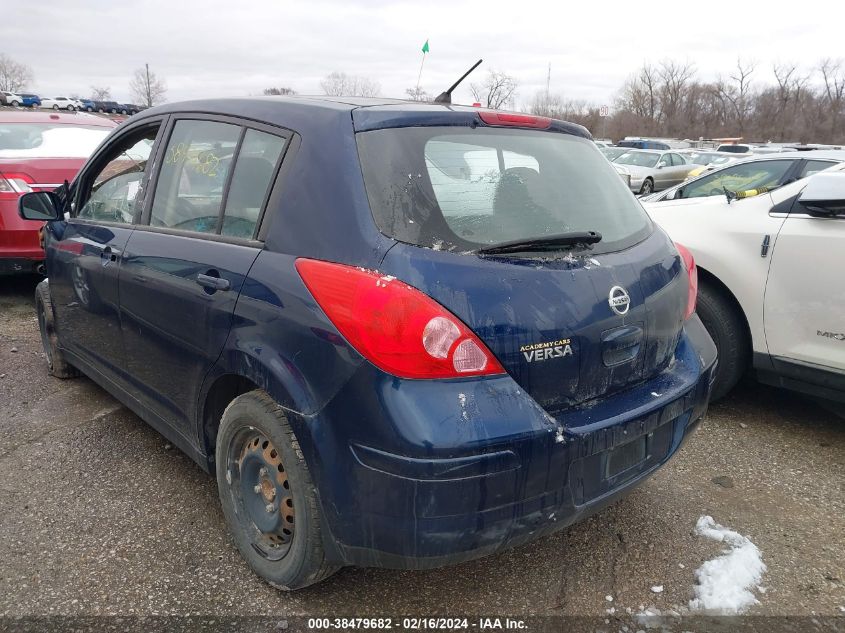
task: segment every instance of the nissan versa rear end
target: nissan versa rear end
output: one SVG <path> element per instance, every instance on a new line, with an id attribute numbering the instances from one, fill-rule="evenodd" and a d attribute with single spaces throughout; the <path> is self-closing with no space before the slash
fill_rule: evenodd
<path id="1" fill-rule="evenodd" d="M 85 169 L 64 198 L 26 197 L 21 208 L 57 206 L 47 232 L 49 284 L 38 288 L 45 347 L 60 376 L 78 369 L 99 382 L 209 470 L 216 470 L 222 506 L 239 549 L 256 571 L 275 586 L 293 589 L 317 582 L 342 565 L 426 568 L 474 558 L 547 534 L 595 512 L 641 481 L 672 456 L 705 413 L 717 352 L 695 313 L 696 279 L 693 258 L 653 224 L 581 127 L 555 120 L 454 106 L 364 100 L 285 98 L 210 101 L 162 106 L 137 115 L 123 133 L 146 129 L 151 149 L 120 247 L 107 252 L 108 280 L 89 278 L 88 303 L 63 322 L 53 297 L 73 298 L 74 254 L 101 240 L 90 228 L 112 232 L 110 223 L 76 218 L 91 194 Z M 86 323 L 116 317 L 121 353 L 93 350 Z M 60 219 L 65 197 L 74 202 L 69 220 Z M 83 249 L 67 242 L 85 231 Z M 256 145 L 259 133 L 279 143 Z M 249 206 L 232 202 L 252 191 Z M 214 171 L 215 185 L 196 176 Z M 97 287 L 118 289 L 96 298 Z M 75 339 L 89 335 L 88 349 Z"/>

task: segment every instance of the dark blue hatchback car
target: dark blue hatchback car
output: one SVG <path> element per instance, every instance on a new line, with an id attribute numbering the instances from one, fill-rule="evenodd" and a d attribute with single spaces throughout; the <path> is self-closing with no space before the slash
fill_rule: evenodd
<path id="1" fill-rule="evenodd" d="M 601 508 L 645 478 L 674 454 L 705 413 L 717 352 L 695 313 L 696 281 L 693 259 L 654 225 L 581 127 L 559 121 L 448 105 L 350 99 L 281 97 L 197 101 L 150 108 L 116 129 L 67 188 L 22 197 L 21 215 L 46 221 L 47 278 L 35 294 L 44 346 L 52 375 L 66 378 L 81 372 L 97 382 L 217 477 L 222 505 L 236 544 L 251 566 L 273 585 L 293 589 L 317 582 L 342 565 L 424 568 L 478 557 L 559 529 Z"/>

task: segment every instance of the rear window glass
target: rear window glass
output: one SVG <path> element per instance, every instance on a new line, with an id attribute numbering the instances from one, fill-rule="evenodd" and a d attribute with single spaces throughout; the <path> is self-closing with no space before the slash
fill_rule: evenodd
<path id="1" fill-rule="evenodd" d="M 604 252 L 625 248 L 645 238 L 651 231 L 651 223 L 622 180 L 590 140 L 566 134 L 523 130 L 420 127 L 377 130 L 356 135 L 368 195 L 376 224 L 383 233 L 400 241 L 440 250 L 471 251 L 496 244 L 579 231 L 599 231 L 603 238 L 593 251 Z"/>
<path id="2" fill-rule="evenodd" d="M 68 125 L 60 125 L 45 123 L 16 123 L 0 122 L 0 158 L 88 158 L 111 130 L 102 126 Z"/>

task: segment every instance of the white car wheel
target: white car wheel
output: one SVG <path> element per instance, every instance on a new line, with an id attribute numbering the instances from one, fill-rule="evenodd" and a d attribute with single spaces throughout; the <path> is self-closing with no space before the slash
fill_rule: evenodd
<path id="1" fill-rule="evenodd" d="M 54 110 L 58 111 L 60 109 L 58 104 L 56 104 L 52 106 Z"/>

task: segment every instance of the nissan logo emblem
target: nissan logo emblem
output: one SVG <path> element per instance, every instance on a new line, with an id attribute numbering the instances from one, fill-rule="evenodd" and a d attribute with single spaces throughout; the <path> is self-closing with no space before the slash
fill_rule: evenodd
<path id="1" fill-rule="evenodd" d="M 609 292 L 608 303 L 613 312 L 621 316 L 626 314 L 630 307 L 630 297 L 627 291 L 622 286 L 613 286 Z"/>

